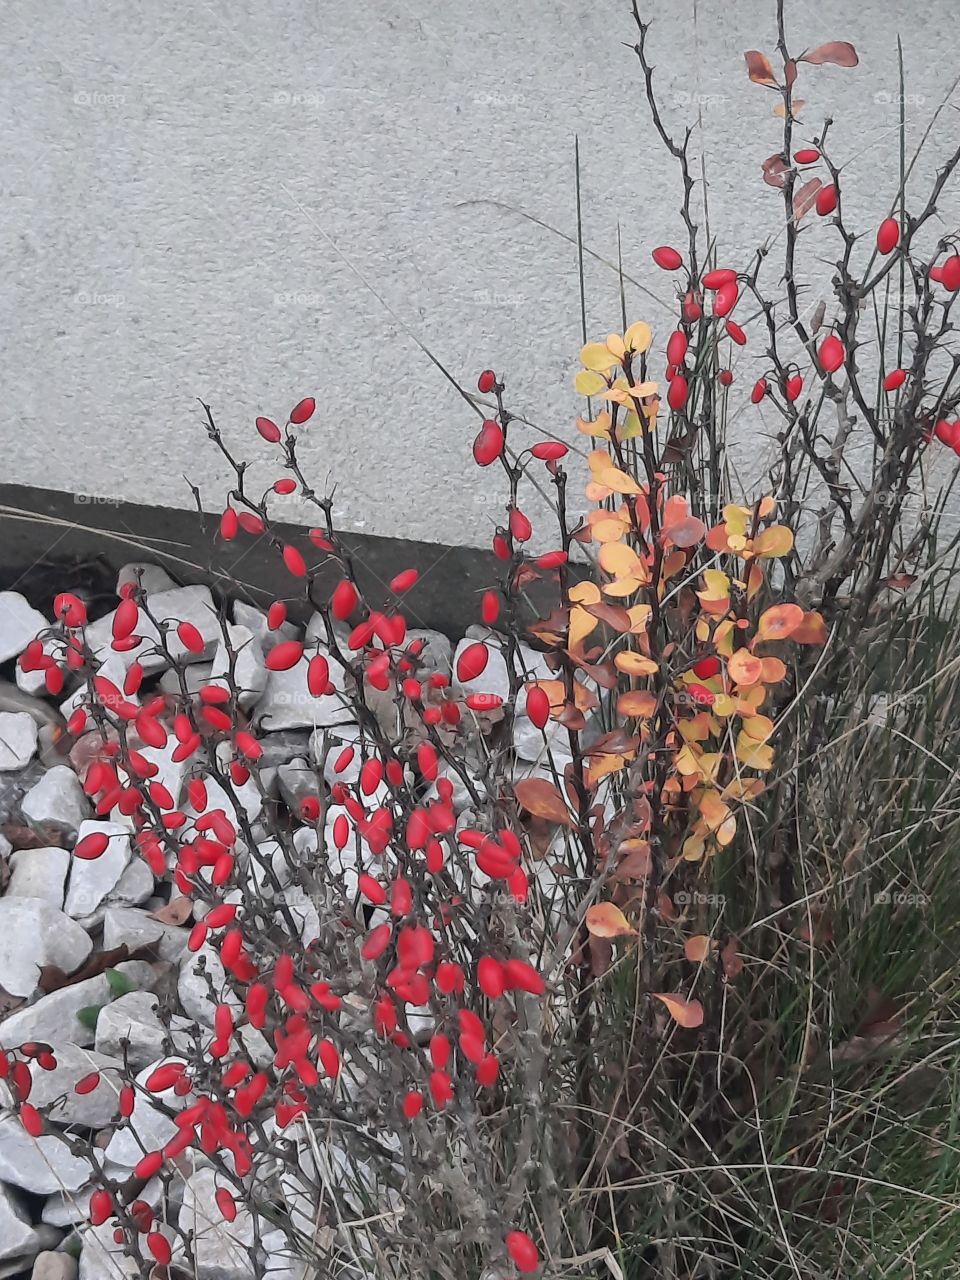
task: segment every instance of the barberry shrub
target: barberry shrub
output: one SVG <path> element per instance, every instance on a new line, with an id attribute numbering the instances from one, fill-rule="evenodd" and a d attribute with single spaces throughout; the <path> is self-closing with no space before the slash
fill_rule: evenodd
<path id="1" fill-rule="evenodd" d="M 808 140 L 794 95 L 799 76 L 857 63 L 854 47 L 838 40 L 791 57 L 781 17 L 779 66 L 751 50 L 747 74 L 779 100 L 784 149 L 757 168 L 780 195 L 782 261 L 727 262 L 698 226 L 691 135 L 671 136 L 657 102 L 647 26 L 635 9 L 638 56 L 654 123 L 683 178 L 683 247 L 656 246 L 652 260 L 676 282 L 674 323 L 658 332 L 641 320 L 584 344 L 571 378 L 583 404 L 568 442 L 529 431 L 501 370 L 479 374 L 473 462 L 503 475 L 504 517 L 493 535 L 490 582 L 451 661 L 403 613 L 417 567 L 398 573 L 384 598 L 367 598 L 327 497 L 318 496 L 299 464 L 300 432 L 324 430 L 314 398 L 254 425 L 276 460 L 279 478 L 265 493 L 248 493 L 245 467 L 206 408 L 206 432 L 232 472 L 217 538 L 257 540 L 276 559 L 278 590 L 262 638 L 268 677 L 316 707 L 312 759 L 298 788 L 278 790 L 271 734 L 251 717 L 243 648 L 223 613 L 218 619 L 224 671 L 195 688 L 189 669 L 209 644 L 193 622 L 157 614 L 137 581 L 124 586 L 106 645 L 92 647 L 84 602 L 66 593 L 54 603 L 59 625 L 24 652 L 23 669 L 45 669 L 53 693 L 70 673 L 85 685 L 68 729 L 87 745 L 82 784 L 100 816 L 119 815 L 190 929 L 187 966 L 206 1006 L 186 1038 L 170 1024 L 167 1058 L 121 1081 L 116 1125 L 142 1147 L 132 1174 L 91 1157 L 90 1223 L 139 1268 L 207 1275 L 195 1218 L 179 1210 L 183 1178 L 208 1169 L 223 1230 L 258 1277 L 300 1260 L 326 1277 L 717 1276 L 752 1263 L 758 1275 L 812 1274 L 831 1254 L 804 1224 L 853 1212 L 852 1163 L 834 1150 L 833 1125 L 857 1135 L 855 1095 L 801 1079 L 857 1020 L 852 1007 L 836 1008 L 828 974 L 852 963 L 836 935 L 858 936 L 849 847 L 836 854 L 825 833 L 863 840 L 884 787 L 848 746 L 860 727 L 866 655 L 920 643 L 912 604 L 944 566 L 936 492 L 918 512 L 910 496 L 935 489 L 959 446 L 950 315 L 960 278 L 955 239 L 923 239 L 960 154 L 950 157 L 919 213 L 910 212 L 907 175 L 874 226 L 851 225 L 826 126 Z M 724 428 L 734 408 L 771 447 L 767 485 L 742 493 L 730 469 Z M 31 1101 L 26 1062 L 45 1047 L 6 1045 L 5 1072 L 29 1134 L 58 1131 Z M 801 307 L 801 252 L 814 225 L 812 255 L 835 254 L 834 305 Z M 317 510 L 317 526 L 286 542 L 273 519 L 273 495 L 296 491 Z M 94 834 L 73 849 L 79 860 L 103 857 L 110 836 Z M 826 1128 L 792 1129 L 802 1092 L 805 1113 L 829 1112 Z M 905 307 L 874 308 L 893 279 L 912 294 Z M 171 1136 L 151 1144 L 143 1115 L 167 1117 Z M 286 625 L 308 607 L 306 635 Z"/>

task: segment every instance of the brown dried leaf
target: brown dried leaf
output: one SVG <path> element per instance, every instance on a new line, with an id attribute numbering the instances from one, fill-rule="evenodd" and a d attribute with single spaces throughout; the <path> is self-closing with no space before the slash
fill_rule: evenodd
<path id="1" fill-rule="evenodd" d="M 770 61 L 762 52 L 755 50 L 749 50 L 744 53 L 749 79 L 755 83 L 770 86 L 776 86 L 776 81 Z"/>
<path id="2" fill-rule="evenodd" d="M 40 824 L 35 828 L 19 823 L 9 822 L 0 825 L 0 832 L 9 842 L 14 850 L 54 847 L 65 847 L 63 832 L 50 824 Z"/>
<path id="3" fill-rule="evenodd" d="M 91 954 L 82 966 L 71 974 L 67 974 L 64 970 L 55 965 L 41 966 L 38 984 L 39 989 L 47 994 L 96 976 L 111 968 L 129 959 L 142 957 L 147 948 L 142 948 L 131 954 L 125 943 L 110 950 Z"/>
<path id="4" fill-rule="evenodd" d="M 194 905 L 191 898 L 184 896 L 173 897 L 167 905 L 149 914 L 152 918 L 164 924 L 176 926 L 181 926 L 189 919 Z"/>
<path id="5" fill-rule="evenodd" d="M 775 188 L 782 188 L 785 184 L 785 174 L 788 168 L 786 160 L 782 153 L 776 153 L 763 162 L 762 169 L 765 183 Z"/>
<path id="6" fill-rule="evenodd" d="M 800 60 L 815 65 L 831 64 L 847 68 L 851 68 L 857 66 L 859 62 L 857 51 L 851 43 L 846 41 L 831 41 L 820 46 L 815 49 L 804 54 Z"/>
<path id="7" fill-rule="evenodd" d="M 626 609 L 602 601 L 595 604 L 583 606 L 590 615 L 602 621 L 619 634 L 629 631 L 631 626 L 631 621 Z"/>
<path id="8" fill-rule="evenodd" d="M 531 778 L 518 781 L 514 785 L 514 793 L 520 806 L 535 816 L 557 823 L 570 826 L 576 825 L 557 787 L 543 778 Z"/>
<path id="9" fill-rule="evenodd" d="M 798 222 L 813 205 L 818 192 L 823 185 L 821 179 L 814 177 L 795 192 L 793 201 L 794 219 Z"/>

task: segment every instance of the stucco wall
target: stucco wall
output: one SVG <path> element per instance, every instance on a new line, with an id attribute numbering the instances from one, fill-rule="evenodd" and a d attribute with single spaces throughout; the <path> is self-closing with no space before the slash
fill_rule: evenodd
<path id="1" fill-rule="evenodd" d="M 255 413 L 282 414 L 302 395 L 316 393 L 322 409 L 306 434 L 303 457 L 319 484 L 333 477 L 346 525 L 375 533 L 484 545 L 498 512 L 495 481 L 468 465 L 477 420 L 404 331 L 406 325 L 457 375 L 470 382 L 485 364 L 508 370 L 516 407 L 552 429 L 566 428 L 579 405 L 570 384 L 579 340 L 576 256 L 570 244 L 488 201 L 514 205 L 570 234 L 574 231 L 573 147 L 581 137 L 586 240 L 598 253 L 615 260 L 619 224 L 626 270 L 655 296 L 628 286 L 630 316 L 665 323 L 668 282 L 649 263 L 651 246 L 678 238 L 675 177 L 647 123 L 624 0 L 313 0 L 6 0 L 0 66 L 2 114 L 2 427 L 5 479 L 111 498 L 190 506 L 186 474 L 213 504 L 226 473 L 203 436 L 195 397 L 209 399 L 232 444 L 265 453 L 251 429 Z M 742 260 L 777 217 L 778 196 L 759 181 L 759 163 L 779 146 L 771 96 L 746 80 L 742 50 L 774 47 L 774 0 L 652 0 L 652 44 L 665 111 L 674 126 L 700 115 L 708 170 L 711 227 L 728 261 Z M 820 69 L 804 77 L 810 135 L 828 111 L 836 116 L 833 153 L 848 160 L 847 197 L 871 230 L 896 189 L 897 30 L 903 34 L 911 139 L 917 140 L 957 75 L 954 0 L 834 0 L 790 4 L 797 44 L 852 38 L 862 54 L 858 70 Z M 598 334 L 618 325 L 616 276 L 593 262 L 587 270 L 588 324 Z M 916 173 L 919 190 L 958 131 L 956 111 L 948 108 Z M 958 224 L 956 196 L 942 204 L 942 228 Z M 758 427 L 745 416 L 737 430 L 749 440 Z"/>

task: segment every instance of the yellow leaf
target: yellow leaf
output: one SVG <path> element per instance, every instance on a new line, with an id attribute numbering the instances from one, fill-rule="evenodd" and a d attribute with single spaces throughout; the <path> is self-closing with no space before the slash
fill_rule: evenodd
<path id="1" fill-rule="evenodd" d="M 616 544 L 611 542 L 603 546 L 598 554 L 598 561 L 600 566 L 604 571 L 617 577 L 631 576 L 635 577 L 644 573 L 644 566 L 638 555 L 633 549 L 622 543 Z"/>
<path id="2" fill-rule="evenodd" d="M 640 321 L 630 325 L 624 335 L 624 341 L 627 348 L 637 354 L 643 354 L 650 347 L 652 340 L 652 330 L 647 323 Z"/>
<path id="3" fill-rule="evenodd" d="M 595 419 L 589 422 L 577 416 L 576 423 L 577 429 L 587 436 L 609 439 L 609 431 L 611 423 L 610 413 L 606 410 L 602 410 Z M 578 385 L 577 390 L 584 394 L 597 394 L 597 392 L 584 392 Z M 593 375 L 583 372 L 577 377 L 592 377 Z M 604 384 L 598 390 L 602 390 Z"/>
<path id="4" fill-rule="evenodd" d="M 603 902 L 592 906 L 586 911 L 585 922 L 587 929 L 592 935 L 603 938 L 613 938 L 625 935 L 633 935 L 637 932 L 632 928 L 621 910 L 614 904 L 610 902 Z"/>
<path id="5" fill-rule="evenodd" d="M 600 373 L 608 371 L 619 363 L 618 357 L 611 352 L 605 344 L 597 343 L 588 343 L 581 349 L 580 356 L 581 362 L 587 370 Z"/>
<path id="6" fill-rule="evenodd" d="M 604 470 L 596 474 L 595 478 L 598 483 L 605 485 L 617 493 L 633 495 L 640 494 L 642 490 L 635 480 L 625 472 L 615 467 L 609 466 Z"/>
<path id="7" fill-rule="evenodd" d="M 607 336 L 606 344 L 607 348 L 615 357 L 617 361 L 621 361 L 626 352 L 626 350 L 623 338 L 618 334 L 611 334 Z"/>
<path id="8" fill-rule="evenodd" d="M 787 671 L 785 664 L 779 659 L 775 657 L 764 657 L 762 660 L 762 674 L 761 679 L 766 684 L 773 684 L 778 683 L 785 678 Z"/>
<path id="9" fill-rule="evenodd" d="M 586 580 L 570 587 L 568 594 L 570 600 L 580 604 L 589 605 L 600 603 L 601 595 L 599 588 L 592 581 Z"/>
<path id="10" fill-rule="evenodd" d="M 774 525 L 762 531 L 753 541 L 753 550 L 756 555 L 767 558 L 777 558 L 785 556 L 792 550 L 794 543 L 793 532 L 786 526 Z"/>
<path id="11" fill-rule="evenodd" d="M 701 1003 L 697 1000 L 688 1000 L 676 994 L 664 993 L 652 993 L 654 998 L 662 1002 L 674 1020 L 682 1027 L 689 1029 L 694 1029 L 702 1025 L 704 1018 L 704 1011 Z"/>
<path id="12" fill-rule="evenodd" d="M 768 716 L 756 715 L 742 722 L 742 731 L 750 738 L 759 742 L 766 742 L 774 731 L 774 723 Z"/>
<path id="13" fill-rule="evenodd" d="M 616 516 L 610 516 L 591 524 L 591 532 L 594 540 L 603 544 L 619 542 L 629 530 L 629 526 Z"/>
<path id="14" fill-rule="evenodd" d="M 594 396 L 605 390 L 607 384 L 605 380 L 599 373 L 587 370 L 580 370 L 575 377 L 575 389 L 581 396 Z"/>
<path id="15" fill-rule="evenodd" d="M 626 764 L 626 756 L 614 753 L 606 753 L 591 757 L 586 772 L 588 785 L 591 789 L 595 788 L 599 781 L 608 776 L 622 771 Z"/>
<path id="16" fill-rule="evenodd" d="M 647 676 L 655 674 L 658 669 L 657 664 L 653 660 L 633 651 L 621 651 L 616 656 L 614 660 L 616 668 L 625 674 L 636 676 Z"/>
<path id="17" fill-rule="evenodd" d="M 588 635 L 593 632 L 599 624 L 599 620 L 594 617 L 583 608 L 576 605 L 571 611 L 569 623 L 569 632 L 568 643 L 571 650 L 577 650 Z"/>
<path id="18" fill-rule="evenodd" d="M 701 836 L 691 835 L 685 839 L 682 848 L 682 856 L 685 861 L 694 862 L 699 861 L 703 858 L 705 851 L 705 842 Z"/>
<path id="19" fill-rule="evenodd" d="M 738 735 L 736 746 L 736 754 L 738 759 L 744 766 L 762 771 L 772 768 L 774 761 L 774 752 L 772 746 L 756 741 L 743 732 Z"/>

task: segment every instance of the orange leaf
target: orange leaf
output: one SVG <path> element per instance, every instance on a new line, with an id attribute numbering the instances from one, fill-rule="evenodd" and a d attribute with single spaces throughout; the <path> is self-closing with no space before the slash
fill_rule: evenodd
<path id="1" fill-rule="evenodd" d="M 514 793 L 519 804 L 534 816 L 556 823 L 572 826 L 574 821 L 558 789 L 546 779 L 538 778 L 531 778 L 518 781 L 514 785 Z"/>
<path id="2" fill-rule="evenodd" d="M 702 1025 L 704 1018 L 704 1011 L 701 1003 L 697 1000 L 688 1000 L 678 995 L 667 993 L 652 993 L 654 997 L 663 1003 L 672 1017 L 680 1026 L 690 1029 L 696 1028 Z"/>
<path id="3" fill-rule="evenodd" d="M 604 902 L 592 906 L 587 910 L 585 919 L 586 927 L 592 935 L 603 938 L 612 938 L 627 935 L 633 935 L 636 931 L 632 928 L 621 910 L 611 902 Z"/>
<path id="4" fill-rule="evenodd" d="M 635 716 L 648 719 L 655 712 L 657 705 L 657 698 L 653 693 L 643 690 L 635 690 L 622 693 L 618 698 L 617 707 L 618 713 L 623 716 Z"/>
<path id="5" fill-rule="evenodd" d="M 771 86 L 777 86 L 770 60 L 761 52 L 756 50 L 748 50 L 744 54 L 750 80 L 755 83 Z"/>
<path id="6" fill-rule="evenodd" d="M 728 672 L 731 678 L 741 687 L 747 687 L 757 683 L 762 673 L 762 664 L 761 660 L 753 656 L 745 649 L 740 649 L 735 652 L 728 662 Z"/>
<path id="7" fill-rule="evenodd" d="M 685 940 L 684 949 L 686 959 L 692 963 L 701 963 L 707 959 L 711 950 L 711 938 L 707 935 L 695 935 Z"/>
<path id="8" fill-rule="evenodd" d="M 793 631 L 792 639 L 798 643 L 804 644 L 821 645 L 825 644 L 827 639 L 827 632 L 824 620 L 818 612 L 811 611 L 804 614 L 803 622 Z"/>
<path id="9" fill-rule="evenodd" d="M 851 43 L 844 41 L 832 41 L 804 54 L 800 60 L 815 65 L 831 64 L 848 68 L 857 66 L 859 61 L 857 51 Z"/>
<path id="10" fill-rule="evenodd" d="M 758 637 L 763 640 L 784 640 L 790 637 L 804 621 L 804 612 L 797 604 L 785 603 L 770 607 L 761 614 L 758 626 Z"/>

